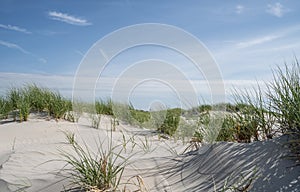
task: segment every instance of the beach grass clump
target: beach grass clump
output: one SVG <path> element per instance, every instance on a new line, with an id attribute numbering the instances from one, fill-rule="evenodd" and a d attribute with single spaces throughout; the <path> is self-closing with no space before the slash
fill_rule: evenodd
<path id="1" fill-rule="evenodd" d="M 237 104 L 239 110 L 234 113 L 238 123 L 244 125 L 242 126 L 247 126 L 248 132 L 251 133 L 247 139 L 248 141 L 249 137 L 256 141 L 261 140 L 271 139 L 274 135 L 274 126 L 276 119 L 273 112 L 271 108 L 271 103 L 268 97 L 266 97 L 259 85 L 258 88 L 250 90 L 246 90 L 239 94 L 235 94 L 235 101 Z"/>
<path id="2" fill-rule="evenodd" d="M 26 93 L 30 99 L 30 104 L 32 112 L 41 112 L 46 108 L 46 104 L 45 95 L 46 95 L 48 91 L 47 89 L 38 87 L 36 84 L 29 84 L 24 88 L 26 91 Z"/>
<path id="3" fill-rule="evenodd" d="M 273 77 L 274 81 L 269 84 L 269 88 L 268 95 L 271 101 L 271 105 L 275 115 L 279 121 L 282 130 L 287 132 L 292 131 L 300 131 L 300 72 L 300 65 L 297 59 L 290 68 L 285 64 L 284 70 L 279 67 L 273 73 Z"/>
<path id="4" fill-rule="evenodd" d="M 208 142 L 208 143 L 216 141 L 239 142 L 251 142 L 255 136 L 257 138 L 258 130 L 258 124 L 253 114 L 249 105 L 240 105 L 237 111 L 239 112 L 225 114 L 217 112 L 207 111 L 200 113 L 197 123 L 197 127 L 193 135 L 192 140 L 194 142 Z"/>
<path id="5" fill-rule="evenodd" d="M 235 124 L 234 127 L 235 137 L 236 141 L 250 143 L 252 139 L 258 141 L 258 132 L 259 128 L 258 126 L 258 122 L 255 115 L 254 114 L 254 108 L 251 107 L 253 106 L 247 106 L 243 108 L 237 113 L 233 116 Z"/>
<path id="6" fill-rule="evenodd" d="M 212 110 L 212 106 L 208 104 L 203 104 L 199 106 L 197 112 L 200 113 L 207 112 Z"/>
<path id="7" fill-rule="evenodd" d="M 130 106 L 130 113 L 133 119 L 133 120 L 137 126 L 142 127 L 143 127 L 145 123 L 149 121 L 151 117 L 150 113 L 147 111 L 135 109 L 131 104 Z"/>
<path id="8" fill-rule="evenodd" d="M 1 97 L 0 105 L 1 103 L 0 112 L 1 118 L 7 118 L 12 115 L 14 121 L 27 121 L 30 113 L 36 113 L 47 112 L 49 117 L 55 118 L 56 120 L 64 118 L 68 120 L 72 120 L 75 121 L 75 116 L 73 119 L 70 113 L 72 110 L 72 102 L 69 100 L 63 97 L 60 93 L 56 92 L 50 90 L 45 88 L 41 88 L 34 84 L 29 84 L 22 87 L 13 87 L 9 89 L 5 96 Z M 66 114 L 70 114 L 67 117 Z"/>
<path id="9" fill-rule="evenodd" d="M 129 124 L 133 125 L 133 120 L 130 110 L 130 106 L 127 104 L 116 102 L 114 102 L 113 105 L 113 113 L 115 117 L 119 120 Z"/>
<path id="10" fill-rule="evenodd" d="M 216 141 L 221 141 L 234 142 L 235 140 L 235 131 L 234 127 L 236 123 L 234 117 L 233 119 L 232 115 L 226 115 L 224 118 L 221 129 L 220 130 L 217 138 Z"/>
<path id="11" fill-rule="evenodd" d="M 49 112 L 53 117 L 56 120 L 62 119 L 65 115 L 67 112 L 72 110 L 72 105 L 70 101 L 66 99 L 58 93 L 54 92 L 53 91 L 50 95 L 52 96 L 49 98 Z"/>
<path id="12" fill-rule="evenodd" d="M 19 89 L 15 88 L 11 88 L 8 92 L 7 94 L 8 102 L 9 102 L 11 107 L 12 113 L 14 120 L 15 121 L 17 120 L 18 112 L 18 104 L 21 97 L 21 94 Z"/>
<path id="13" fill-rule="evenodd" d="M 27 121 L 30 111 L 31 107 L 30 102 L 30 98 L 26 89 L 18 88 L 11 88 L 8 93 L 7 95 L 8 101 L 7 105 L 9 105 L 15 121 L 17 120 L 17 117 L 21 122 L 23 121 Z"/>
<path id="14" fill-rule="evenodd" d="M 27 90 L 21 90 L 21 93 L 19 99 L 17 101 L 17 108 L 19 111 L 19 119 L 22 123 L 22 121 L 27 121 L 28 119 L 28 117 L 30 113 L 31 107 L 30 102 L 30 98 L 26 91 Z"/>
<path id="15" fill-rule="evenodd" d="M 12 110 L 11 104 L 10 103 L 7 98 L 3 97 L 0 97 L 0 119 L 7 119 L 9 114 Z"/>
<path id="16" fill-rule="evenodd" d="M 120 120 L 131 125 L 136 126 L 142 127 L 146 126 L 145 124 L 150 118 L 150 113 L 146 111 L 135 109 L 133 105 L 131 104 L 127 104 L 123 103 L 113 102 L 113 118 L 116 118 L 116 120 Z"/>
<path id="17" fill-rule="evenodd" d="M 91 127 L 97 129 L 99 129 L 101 120 L 101 115 L 99 114 L 94 114 L 92 113 L 88 116 L 90 116 L 91 122 Z"/>
<path id="18" fill-rule="evenodd" d="M 97 114 L 108 115 L 112 116 L 114 115 L 113 110 L 113 101 L 110 99 L 104 100 L 100 99 L 100 100 L 95 102 L 95 109 Z"/>
<path id="19" fill-rule="evenodd" d="M 288 144 L 291 148 L 292 152 L 294 152 L 294 156 L 300 161 L 300 98 L 300 65 L 297 58 L 290 68 L 286 64 L 282 70 L 279 66 L 273 73 L 273 77 L 274 81 L 268 84 L 268 96 L 271 102 L 272 111 L 280 125 L 280 128 L 282 132 L 289 135 L 290 137 Z"/>
<path id="20" fill-rule="evenodd" d="M 127 159 L 121 156 L 122 146 L 118 152 L 117 150 L 118 146 L 113 146 L 111 140 L 107 142 L 107 149 L 105 149 L 105 141 L 98 142 L 98 147 L 96 152 L 92 152 L 92 151 L 85 142 L 82 147 L 77 141 L 75 141 L 73 136 L 66 135 L 68 142 L 72 148 L 73 153 L 69 151 L 68 152 L 64 151 L 62 153 L 64 160 L 68 165 L 63 171 L 64 171 L 68 174 L 68 178 L 72 179 L 72 183 L 76 188 L 80 187 L 83 191 L 117 191 L 119 186 L 122 175 L 126 165 Z"/>
<path id="21" fill-rule="evenodd" d="M 172 109 L 167 109 L 165 118 L 162 124 L 158 127 L 158 131 L 159 131 L 170 136 L 173 136 L 175 133 L 179 125 L 181 113 L 181 109 L 179 108 L 176 108 Z"/>

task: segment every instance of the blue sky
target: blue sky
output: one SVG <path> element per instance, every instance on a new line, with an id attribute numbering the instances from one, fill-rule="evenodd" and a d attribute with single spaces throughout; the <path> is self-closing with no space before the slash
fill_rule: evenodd
<path id="1" fill-rule="evenodd" d="M 231 85 L 246 87 L 254 84 L 258 81 L 270 80 L 272 75 L 271 69 L 286 62 L 290 64 L 295 56 L 300 58 L 300 1 L 293 0 L 271 1 L 250 0 L 246 1 L 219 1 L 215 0 L 207 1 L 190 0 L 186 1 L 174 0 L 170 1 L 120 0 L 83 1 L 77 0 L 44 0 L 36 1 L 30 0 L 26 1 L 2 0 L 0 4 L 0 86 L 2 94 L 9 86 L 22 84 L 28 82 L 35 82 L 42 85 L 59 90 L 67 96 L 71 95 L 73 78 L 82 59 L 85 54 L 93 44 L 106 35 L 114 31 L 127 26 L 144 23 L 160 23 L 176 26 L 190 33 L 199 39 L 207 47 L 219 66 L 227 91 Z M 108 76 L 119 72 L 118 64 L 112 62 L 107 75 Z M 138 54 L 142 51 L 137 50 L 134 54 Z M 190 79 L 195 79 L 191 73 Z M 150 48 L 148 51 L 156 52 Z"/>

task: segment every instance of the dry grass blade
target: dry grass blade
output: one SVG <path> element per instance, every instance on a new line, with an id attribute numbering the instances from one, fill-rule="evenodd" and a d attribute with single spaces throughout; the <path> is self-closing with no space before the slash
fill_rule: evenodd
<path id="1" fill-rule="evenodd" d="M 144 180 L 141 175 L 135 175 L 137 176 L 133 176 L 128 179 L 125 186 L 124 187 L 123 192 L 147 192 L 149 191 L 146 186 Z M 131 186 L 138 188 L 130 191 L 128 188 L 127 190 L 127 185 L 133 185 Z M 136 180 L 136 181 L 134 180 L 135 178 Z"/>

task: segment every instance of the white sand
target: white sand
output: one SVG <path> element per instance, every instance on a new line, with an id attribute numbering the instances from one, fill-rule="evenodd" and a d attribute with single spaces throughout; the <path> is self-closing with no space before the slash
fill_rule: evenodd
<path id="1" fill-rule="evenodd" d="M 117 131 L 113 132 L 113 145 L 122 144 L 122 131 L 128 141 L 130 137 L 135 142 L 127 142 L 125 153 L 124 149 L 122 155 L 129 157 L 132 153 L 136 154 L 130 158 L 129 163 L 124 173 L 123 181 L 126 182 L 130 176 L 141 175 L 149 191 L 214 191 L 214 187 L 222 187 L 226 180 L 231 184 L 237 184 L 242 175 L 249 176 L 248 182 L 255 172 L 257 179 L 253 182 L 251 191 L 300 191 L 300 166 L 292 168 L 294 161 L 283 158 L 289 151 L 281 145 L 287 140 L 284 136 L 270 141 L 247 144 L 229 143 L 224 142 L 202 148 L 198 151 L 182 155 L 175 155 L 174 151 L 181 152 L 186 148 L 180 142 L 166 141 L 159 141 L 157 136 L 148 130 L 131 127 L 127 125 L 121 124 L 117 126 Z M 57 174 L 65 164 L 61 161 L 60 150 L 70 150 L 62 131 L 75 132 L 76 140 L 80 142 L 84 141 L 93 151 L 97 151 L 97 141 L 107 141 L 110 134 L 107 130 L 111 128 L 109 117 L 103 117 L 101 121 L 101 128 L 97 130 L 89 127 L 90 123 L 87 118 L 81 118 L 78 124 L 62 121 L 57 122 L 34 118 L 30 118 L 28 122 L 19 123 L 11 122 L 0 124 L 0 192 L 9 192 L 23 189 L 28 192 L 45 191 L 62 191 L 64 186 L 68 186 L 69 182 Z M 107 142 L 102 147 L 107 147 Z"/>

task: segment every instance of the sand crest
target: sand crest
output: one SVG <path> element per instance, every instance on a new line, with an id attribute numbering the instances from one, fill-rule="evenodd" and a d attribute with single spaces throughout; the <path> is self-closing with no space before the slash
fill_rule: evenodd
<path id="1" fill-rule="evenodd" d="M 138 146 L 133 148 L 133 143 L 127 142 L 126 150 L 122 150 L 122 155 L 127 156 L 134 154 L 129 160 L 123 176 L 123 183 L 130 178 L 138 175 L 142 178 L 146 188 L 150 191 L 170 191 L 174 192 L 189 191 L 212 191 L 216 188 L 223 187 L 226 180 L 229 185 L 235 185 L 242 181 L 251 185 L 251 191 L 300 191 L 300 166 L 294 167 L 294 161 L 284 158 L 288 153 L 288 149 L 282 145 L 286 142 L 287 137 L 283 136 L 269 141 L 246 144 L 221 142 L 213 145 L 203 147 L 199 150 L 179 155 L 186 148 L 180 141 L 164 140 L 159 140 L 153 131 L 129 126 L 121 123 L 112 135 L 114 145 L 121 144 L 124 136 L 128 139 L 133 137 Z M 84 118 L 77 124 L 64 121 L 46 121 L 42 119 L 31 118 L 28 122 L 20 123 L 11 122 L 0 124 L 0 192 L 9 192 L 23 189 L 28 192 L 43 191 L 61 191 L 68 186 L 69 181 L 64 179 L 60 172 L 65 163 L 61 159 L 60 151 L 71 150 L 62 131 L 74 132 L 77 139 L 86 143 L 91 150 L 97 151 L 97 141 L 108 140 L 110 136 L 110 117 L 103 117 L 100 129 L 91 129 L 88 119 Z"/>

